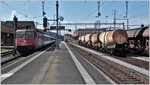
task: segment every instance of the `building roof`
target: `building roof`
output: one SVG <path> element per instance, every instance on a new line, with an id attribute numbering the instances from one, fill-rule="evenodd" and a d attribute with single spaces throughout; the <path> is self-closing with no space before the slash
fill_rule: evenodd
<path id="1" fill-rule="evenodd" d="M 78 35 L 80 36 L 85 34 L 94 33 L 98 33 L 102 31 L 106 31 L 107 28 L 79 28 L 78 31 Z"/>
<path id="2" fill-rule="evenodd" d="M 18 21 L 18 23 L 17 27 L 20 28 L 27 27 L 27 26 L 32 28 L 35 29 L 35 26 L 33 21 Z M 5 23 L 9 26 L 13 28 L 13 21 L 6 21 Z"/>

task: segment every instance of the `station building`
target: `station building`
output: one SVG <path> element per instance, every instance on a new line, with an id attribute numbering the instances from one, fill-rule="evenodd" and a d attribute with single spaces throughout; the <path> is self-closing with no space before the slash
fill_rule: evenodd
<path id="1" fill-rule="evenodd" d="M 14 35 L 13 28 L 5 23 L 6 22 L 1 21 L 1 45 L 13 45 L 14 39 L 13 41 Z"/>
<path id="2" fill-rule="evenodd" d="M 13 21 L 5 21 L 7 22 L 1 21 L 1 45 L 7 46 L 11 46 L 14 45 L 14 32 Z M 18 21 L 18 28 L 27 27 L 25 26 L 30 26 L 31 28 L 35 28 L 34 22 L 32 21 Z"/>

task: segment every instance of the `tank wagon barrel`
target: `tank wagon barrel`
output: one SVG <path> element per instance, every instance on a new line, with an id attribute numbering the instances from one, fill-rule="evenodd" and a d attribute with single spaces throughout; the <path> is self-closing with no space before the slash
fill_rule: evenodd
<path id="1" fill-rule="evenodd" d="M 121 29 L 119 29 L 111 31 L 103 32 L 99 35 L 99 39 L 103 44 L 110 45 L 117 44 L 121 44 L 125 43 L 128 38 L 127 32 L 126 31 Z"/>
<path id="2" fill-rule="evenodd" d="M 85 37 L 85 41 L 87 44 L 90 40 L 90 36 L 93 34 L 86 34 Z"/>
<path id="3" fill-rule="evenodd" d="M 99 36 L 99 40 L 104 44 L 108 44 L 106 39 L 108 39 L 106 37 L 108 33 L 109 32 L 102 32 Z"/>
<path id="4" fill-rule="evenodd" d="M 85 35 L 82 35 L 81 38 L 81 42 L 84 42 L 85 40 Z"/>
<path id="5" fill-rule="evenodd" d="M 81 41 L 81 36 L 79 36 L 78 40 Z"/>
<path id="6" fill-rule="evenodd" d="M 95 33 L 91 35 L 91 41 L 94 45 L 95 44 L 99 43 L 99 39 L 98 38 L 99 34 Z"/>

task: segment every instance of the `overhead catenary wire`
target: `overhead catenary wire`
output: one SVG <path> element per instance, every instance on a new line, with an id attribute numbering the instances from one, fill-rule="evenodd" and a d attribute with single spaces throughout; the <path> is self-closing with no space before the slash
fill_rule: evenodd
<path id="1" fill-rule="evenodd" d="M 25 17 L 29 19 L 37 18 L 41 18 L 43 16 L 32 16 L 34 17 L 27 15 L 29 14 L 24 14 L 28 12 L 29 12 L 29 8 L 27 8 L 27 4 L 30 4 L 30 0 L 29 3 L 26 3 L 24 8 L 26 8 L 25 12 L 24 10 L 25 13 L 21 12 L 15 8 L 6 3 L 7 2 L 2 1 L 3 4 L 11 9 L 15 10 L 15 12 L 16 10 L 18 14 L 19 12 L 19 14 L 24 16 Z M 32 11 L 36 11 L 34 10 L 36 9 L 32 10 Z M 32 6 L 32 5 L 31 4 L 31 6 Z M 29 7 L 29 6 L 28 5 L 28 7 Z M 31 11 L 31 10 L 30 9 L 30 11 Z M 31 12 L 31 14 L 32 14 L 32 13 Z"/>
<path id="2" fill-rule="evenodd" d="M 16 12 L 24 16 L 28 16 L 18 10 L 9 5 L 3 1 L 1 2 L 6 5 L 8 7 L 16 11 L 18 11 Z"/>
<path id="3" fill-rule="evenodd" d="M 80 12 L 85 13 L 85 9 L 87 5 L 87 1 L 83 1 L 83 4 Z M 80 19 L 82 16 L 79 17 L 79 18 Z"/>
<path id="4" fill-rule="evenodd" d="M 146 4 L 142 4 L 140 5 L 136 4 L 131 6 L 128 11 L 128 13 L 132 12 L 132 13 L 136 11 L 137 11 L 137 9 L 141 8 L 139 9 L 146 7 L 145 5 L 149 6 L 147 4 L 146 2 Z M 121 13 L 120 15 L 119 13 L 119 16 L 123 16 L 124 14 L 125 13 Z M 129 4 L 129 6 L 130 6 L 130 5 Z M 132 9 L 132 7 L 133 7 L 133 8 Z"/>
<path id="5" fill-rule="evenodd" d="M 92 11 L 83 19 L 83 21 L 86 20 L 93 14 L 98 10 L 96 9 Z"/>
<path id="6" fill-rule="evenodd" d="M 84 19 L 81 20 L 84 21 L 88 19 L 90 18 L 88 17 L 92 18 L 96 18 L 94 17 L 96 16 L 90 17 L 91 15 L 96 13 L 97 9 L 96 7 L 95 9 L 88 14 Z M 99 8 L 100 7 L 105 4 L 104 3 L 104 2 L 101 1 Z"/>

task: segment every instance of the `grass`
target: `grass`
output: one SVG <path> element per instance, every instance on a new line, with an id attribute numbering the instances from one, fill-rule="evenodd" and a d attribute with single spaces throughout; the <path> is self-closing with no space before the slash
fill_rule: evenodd
<path id="1" fill-rule="evenodd" d="M 8 52 L 8 51 L 12 51 L 12 49 L 7 49 L 1 48 L 1 53 Z"/>

